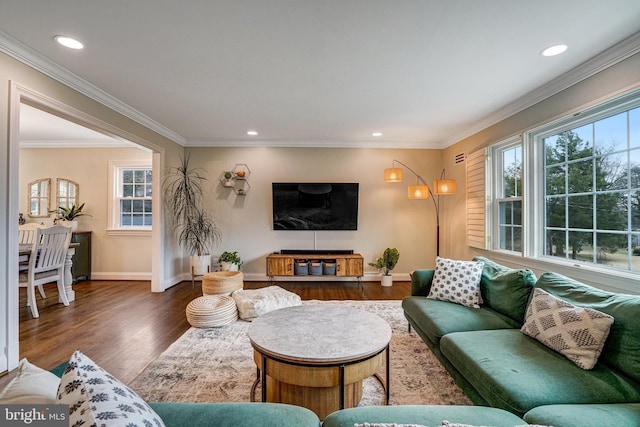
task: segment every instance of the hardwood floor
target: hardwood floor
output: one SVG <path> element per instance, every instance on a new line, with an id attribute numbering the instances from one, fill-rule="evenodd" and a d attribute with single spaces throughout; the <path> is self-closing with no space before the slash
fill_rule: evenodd
<path id="1" fill-rule="evenodd" d="M 45 286 L 47 297 L 44 301 L 37 296 L 40 315 L 38 319 L 32 318 L 22 291 L 20 301 L 20 358 L 26 357 L 30 362 L 45 369 L 50 369 L 67 360 L 76 349 L 80 350 L 109 372 L 126 383 L 134 379 L 142 370 L 190 327 L 185 316 L 185 309 L 188 303 L 202 293 L 199 281 L 193 291 L 191 281 L 181 283 L 162 293 L 151 293 L 149 281 L 86 281 L 74 285 L 76 300 L 67 307 L 57 303 L 57 290 L 54 284 Z M 410 293 L 410 282 L 394 282 L 393 287 L 382 287 L 379 282 L 363 282 L 363 289 L 355 282 L 333 281 L 322 282 L 312 281 L 295 282 L 277 282 L 277 285 L 297 294 L 304 300 L 399 300 Z M 267 282 L 245 282 L 245 289 L 255 289 L 271 285 Z"/>

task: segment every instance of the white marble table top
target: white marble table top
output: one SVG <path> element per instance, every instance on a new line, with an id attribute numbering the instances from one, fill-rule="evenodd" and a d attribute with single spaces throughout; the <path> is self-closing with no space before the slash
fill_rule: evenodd
<path id="1" fill-rule="evenodd" d="M 358 309 L 327 304 L 320 305 L 304 305 L 276 310 L 266 314 L 254 320 L 247 330 L 252 344 L 255 349 L 269 356 L 288 361 L 322 364 L 358 360 L 377 353 L 387 346 L 391 338 L 391 329 L 387 322 L 378 316 Z"/>

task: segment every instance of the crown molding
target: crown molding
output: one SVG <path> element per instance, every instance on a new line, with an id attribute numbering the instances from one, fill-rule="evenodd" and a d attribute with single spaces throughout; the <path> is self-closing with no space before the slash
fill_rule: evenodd
<path id="1" fill-rule="evenodd" d="M 610 48 L 604 51 L 559 77 L 528 93 L 518 99 L 477 122 L 463 133 L 444 142 L 440 148 L 445 148 L 454 144 L 520 112 L 580 82 L 640 52 L 640 32 L 637 32 Z"/>
<path id="2" fill-rule="evenodd" d="M 263 147 L 286 148 L 357 148 L 380 149 L 441 149 L 442 147 L 436 144 L 407 141 L 345 141 L 323 140 L 295 140 L 259 139 L 250 141 L 241 139 L 235 140 L 232 139 L 228 140 L 188 140 L 186 147 Z"/>
<path id="3" fill-rule="evenodd" d="M 77 75 L 64 68 L 0 30 L 0 51 L 53 79 L 65 85 L 150 129 L 180 145 L 184 146 L 186 142 L 185 138 L 124 103 L 111 95 L 88 82 Z"/>
<path id="4" fill-rule="evenodd" d="M 75 140 L 71 141 L 67 140 L 30 140 L 26 141 L 20 141 L 20 148 L 40 148 L 38 149 L 47 148 L 64 148 L 62 149 L 71 148 L 132 148 L 141 149 L 140 145 L 132 143 L 128 143 L 118 140 L 113 140 L 113 142 L 106 141 L 84 140 Z"/>

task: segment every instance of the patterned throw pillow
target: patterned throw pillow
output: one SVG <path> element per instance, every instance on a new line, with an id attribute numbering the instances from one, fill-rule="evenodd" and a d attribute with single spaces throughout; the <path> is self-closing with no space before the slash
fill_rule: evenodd
<path id="1" fill-rule="evenodd" d="M 481 277 L 484 263 L 476 261 L 465 261 L 453 260 L 437 257 L 436 262 L 436 267 L 430 291 L 427 298 L 434 299 L 456 303 L 473 308 L 480 308 L 481 299 L 480 286 Z"/>
<path id="2" fill-rule="evenodd" d="M 163 421 L 138 395 L 100 367 L 80 351 L 76 351 L 72 356 L 67 367 L 61 379 L 57 397 L 58 403 L 69 405 L 69 426 L 113 425 L 149 427 L 164 427 Z"/>
<path id="3" fill-rule="evenodd" d="M 593 309 L 578 307 L 555 297 L 543 290 L 536 288 L 526 314 L 525 323 L 520 330 L 553 350 L 562 354 L 582 369 L 588 370 L 594 367 L 600 355 L 614 320 L 612 316 Z"/>

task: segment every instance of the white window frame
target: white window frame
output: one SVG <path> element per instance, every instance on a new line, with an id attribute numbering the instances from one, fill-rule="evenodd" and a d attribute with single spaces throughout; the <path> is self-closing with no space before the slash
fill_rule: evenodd
<path id="1" fill-rule="evenodd" d="M 520 200 L 522 203 L 522 216 L 521 220 L 522 228 L 521 234 L 523 252 L 527 241 L 524 229 L 524 212 L 525 208 L 523 195 L 526 190 L 525 185 L 526 164 L 524 159 L 525 149 L 523 144 L 522 137 L 519 135 L 507 139 L 491 146 L 491 170 L 490 174 L 491 178 L 491 208 L 490 221 L 491 249 L 495 251 L 499 251 L 516 255 L 522 255 L 522 251 L 509 250 L 500 248 L 500 202 Z M 522 179 L 522 192 L 521 196 L 505 198 L 501 197 L 503 193 L 503 172 L 504 166 L 502 162 L 502 153 L 518 146 L 521 148 L 522 164 L 521 181 Z"/>
<path id="2" fill-rule="evenodd" d="M 152 226 L 120 226 L 120 205 L 122 184 L 121 179 L 123 170 L 152 170 L 152 163 L 141 161 L 109 161 L 108 192 L 108 210 L 109 214 L 108 223 L 109 225 L 107 229 L 108 234 L 143 235 L 148 235 L 152 230 Z"/>
<path id="3" fill-rule="evenodd" d="M 584 108 L 581 112 L 574 111 L 559 119 L 532 129 L 525 130 L 522 135 L 523 155 L 523 249 L 522 253 L 499 250 L 492 243 L 489 256 L 496 260 L 515 267 L 519 266 L 532 269 L 538 274 L 547 271 L 552 271 L 572 277 L 577 280 L 613 291 L 639 293 L 640 272 L 633 270 L 624 270 L 605 266 L 601 264 L 581 263 L 550 256 L 544 256 L 544 206 L 542 202 L 544 195 L 544 174 L 542 169 L 544 160 L 543 145 L 539 142 L 543 137 L 553 135 L 566 128 L 571 129 L 613 114 L 633 109 L 640 106 L 640 89 L 637 88 L 623 95 L 617 94 L 607 101 Z M 492 170 L 487 172 L 492 193 L 487 213 L 491 217 L 487 221 L 491 229 L 487 231 L 490 239 L 496 222 L 497 206 L 494 210 L 495 180 L 495 158 L 493 148 L 505 144 L 507 139 L 488 147 L 492 158 L 490 165 Z"/>

